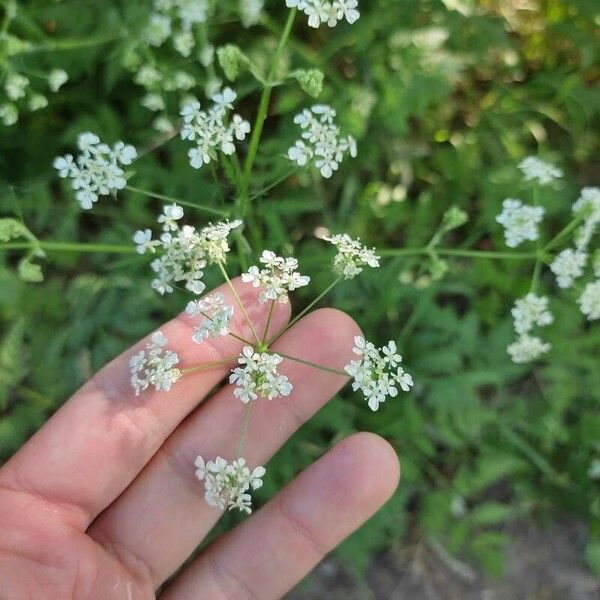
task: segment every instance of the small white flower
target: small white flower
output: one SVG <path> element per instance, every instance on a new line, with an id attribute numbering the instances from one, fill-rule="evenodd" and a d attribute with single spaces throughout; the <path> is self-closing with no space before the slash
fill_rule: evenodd
<path id="1" fill-rule="evenodd" d="M 76 192 L 76 198 L 83 209 L 90 209 L 100 196 L 105 196 L 124 188 L 127 184 L 122 166 L 130 165 L 137 156 L 136 148 L 119 140 L 112 148 L 101 142 L 98 136 L 90 132 L 79 134 L 78 145 L 81 153 L 75 162 L 71 154 L 55 158 L 53 165 L 58 172 L 60 177 L 73 179 L 71 185 Z"/>
<path id="2" fill-rule="evenodd" d="M 236 385 L 234 395 L 246 404 L 261 397 L 271 400 L 285 396 L 289 396 L 293 388 L 287 377 L 279 374 L 278 366 L 284 360 L 279 355 L 267 352 L 256 352 L 251 346 L 245 346 L 238 360 L 241 366 L 234 369 L 230 375 L 229 382 Z"/>
<path id="3" fill-rule="evenodd" d="M 310 277 L 301 275 L 298 271 L 298 261 L 294 258 L 281 258 L 270 251 L 264 250 L 259 261 L 266 267 L 262 270 L 255 266 L 250 267 L 248 272 L 242 274 L 242 282 L 250 283 L 256 288 L 263 288 L 259 295 L 259 302 L 264 303 L 270 300 L 284 303 L 288 302 L 287 292 L 309 285 Z"/>
<path id="4" fill-rule="evenodd" d="M 230 322 L 234 313 L 233 307 L 225 303 L 225 297 L 220 293 L 215 293 L 200 300 L 189 302 L 186 308 L 186 313 L 192 317 L 199 315 L 206 317 L 200 325 L 194 328 L 193 339 L 196 343 L 200 344 L 207 338 L 213 339 L 222 336 L 228 335 L 230 331 Z"/>
<path id="5" fill-rule="evenodd" d="M 346 234 L 339 234 L 331 237 L 322 238 L 329 242 L 337 248 L 337 253 L 333 264 L 335 272 L 347 279 L 352 279 L 362 272 L 364 266 L 368 266 L 372 268 L 378 268 L 380 257 L 376 255 L 374 248 L 370 249 L 362 245 L 359 238 L 355 240 Z"/>
<path id="6" fill-rule="evenodd" d="M 10 71 L 4 78 L 4 89 L 8 98 L 13 101 L 16 101 L 24 97 L 30 82 L 28 78 L 18 73 Z"/>
<path id="7" fill-rule="evenodd" d="M 133 237 L 133 241 L 137 246 L 137 250 L 141 255 L 148 251 L 154 254 L 156 247 L 160 245 L 160 240 L 152 240 L 152 233 L 150 229 L 136 231 Z"/>
<path id="8" fill-rule="evenodd" d="M 135 354 L 130 360 L 131 383 L 136 395 L 152 386 L 158 391 L 169 391 L 174 383 L 182 376 L 181 371 L 175 367 L 179 361 L 178 355 L 174 352 L 165 348 L 167 340 L 163 333 L 158 331 L 151 336 L 151 340 L 146 344 L 146 350 Z"/>
<path id="9" fill-rule="evenodd" d="M 541 185 L 547 185 L 558 179 L 563 177 L 563 172 L 559 169 L 552 165 L 543 161 L 537 157 L 530 156 L 521 161 L 518 167 L 522 172 L 526 181 L 535 181 Z"/>
<path id="10" fill-rule="evenodd" d="M 300 166 L 311 164 L 319 170 L 324 178 L 330 178 L 339 167 L 345 156 L 349 155 L 354 158 L 357 154 L 356 142 L 352 136 L 341 137 L 339 129 L 334 120 L 336 113 L 334 109 L 326 105 L 314 105 L 310 110 L 306 109 L 295 116 L 294 121 L 302 130 L 301 139 L 296 141 L 293 146 L 288 149 L 288 158 Z"/>
<path id="11" fill-rule="evenodd" d="M 188 151 L 191 167 L 198 169 L 216 159 L 218 149 L 226 155 L 235 154 L 234 138 L 239 141 L 243 141 L 251 130 L 250 124 L 239 115 L 235 114 L 229 119 L 229 114 L 233 107 L 233 103 L 237 97 L 236 93 L 230 88 L 227 87 L 212 97 L 214 104 L 208 111 L 201 110 L 200 103 L 194 99 L 182 107 L 181 112 L 184 122 L 181 132 L 182 139 L 194 142 L 194 147 Z"/>
<path id="12" fill-rule="evenodd" d="M 512 248 L 519 246 L 523 242 L 527 240 L 533 241 L 538 239 L 539 235 L 539 231 L 538 224 L 542 221 L 545 211 L 543 207 L 536 207 L 523 204 L 520 200 L 514 199 L 506 199 L 503 203 L 503 210 L 501 214 L 496 217 L 496 221 L 505 227 L 506 245 Z"/>
<path id="13" fill-rule="evenodd" d="M 165 110 L 166 106 L 163 98 L 160 94 L 156 93 L 148 93 L 142 98 L 141 103 L 145 108 L 154 112 Z"/>
<path id="14" fill-rule="evenodd" d="M 163 231 L 175 231 L 179 228 L 177 221 L 183 218 L 184 214 L 183 208 L 175 203 L 171 205 L 165 205 L 163 208 L 163 212 L 157 219 L 158 223 L 163 225 Z"/>
<path id="15" fill-rule="evenodd" d="M 516 342 L 508 346 L 507 351 L 514 363 L 519 364 L 524 364 L 536 360 L 551 350 L 551 344 L 543 342 L 540 338 L 525 334 L 520 336 Z"/>
<path id="16" fill-rule="evenodd" d="M 338 23 L 344 19 L 350 24 L 354 23 L 359 19 L 360 15 L 358 8 L 358 0 L 286 0 L 286 5 L 291 8 L 295 7 L 304 13 L 308 18 L 308 25 L 313 28 L 318 28 L 322 25 L 327 25 L 334 28 Z"/>
<path id="17" fill-rule="evenodd" d="M 264 0 L 239 0 L 238 2 L 240 17 L 242 24 L 246 29 L 258 23 L 260 19 L 261 13 L 264 6 Z"/>
<path id="18" fill-rule="evenodd" d="M 569 248 L 564 250 L 556 256 L 550 267 L 557 279 L 557 283 L 560 288 L 570 288 L 575 280 L 583 275 L 583 271 L 587 263 L 588 257 L 587 253 Z"/>
<path id="19" fill-rule="evenodd" d="M 585 251 L 587 248 L 600 223 L 600 188 L 596 187 L 587 187 L 582 190 L 579 199 L 572 205 L 573 213 L 583 219 L 583 223 L 576 234 L 575 243 L 578 250 Z"/>
<path id="20" fill-rule="evenodd" d="M 52 92 L 56 92 L 67 82 L 69 78 L 67 72 L 62 69 L 53 69 L 48 76 L 48 86 Z"/>
<path id="21" fill-rule="evenodd" d="M 251 514 L 251 497 L 249 491 L 259 489 L 263 484 L 262 479 L 266 472 L 264 467 L 258 466 L 251 470 L 248 466 L 244 458 L 238 458 L 230 463 L 222 457 L 218 457 L 213 461 L 205 462 L 202 457 L 198 456 L 195 461 L 195 473 L 197 478 L 205 484 L 205 500 L 211 506 L 221 510 L 228 509 L 236 509 Z"/>
<path id="22" fill-rule="evenodd" d="M 398 354 L 395 342 L 391 341 L 381 348 L 376 348 L 372 343 L 368 342 L 360 335 L 354 338 L 354 353 L 363 358 L 359 360 L 353 360 L 345 367 L 345 371 L 354 379 L 352 386 L 355 391 L 360 389 L 363 393 L 371 410 L 376 411 L 383 402 L 389 397 L 397 397 L 399 388 L 407 393 L 414 384 L 412 377 L 401 367 L 402 357 Z"/>
<path id="23" fill-rule="evenodd" d="M 584 290 L 578 301 L 582 313 L 591 321 L 600 319 L 600 280 L 589 283 L 585 286 Z"/>
<path id="24" fill-rule="evenodd" d="M 535 325 L 542 327 L 551 324 L 554 320 L 553 315 L 548 311 L 549 301 L 548 297 L 542 296 L 538 296 L 530 292 L 523 298 L 517 300 L 515 306 L 512 310 L 512 315 L 514 319 L 514 326 L 517 333 L 521 335 L 530 332 Z"/>

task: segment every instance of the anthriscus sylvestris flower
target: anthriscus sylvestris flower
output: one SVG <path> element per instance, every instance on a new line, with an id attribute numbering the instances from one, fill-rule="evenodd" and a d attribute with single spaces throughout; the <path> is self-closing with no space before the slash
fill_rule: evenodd
<path id="1" fill-rule="evenodd" d="M 204 482 L 206 502 L 211 506 L 223 510 L 227 508 L 230 510 L 237 509 L 248 514 L 252 513 L 250 490 L 256 490 L 263 485 L 262 479 L 266 472 L 264 467 L 258 466 L 251 470 L 247 467 L 245 458 L 237 458 L 230 463 L 222 457 L 218 457 L 213 461 L 205 462 L 202 456 L 197 456 L 195 463 L 196 469 L 195 473 L 197 478 Z"/>
<path id="2" fill-rule="evenodd" d="M 105 196 L 124 188 L 127 184 L 124 172 L 120 165 L 126 166 L 131 164 L 137 157 L 137 152 L 135 148 L 120 141 L 111 148 L 106 144 L 102 143 L 97 135 L 87 132 L 79 135 L 77 144 L 82 153 L 76 158 L 76 162 L 71 154 L 55 158 L 53 165 L 61 178 L 70 178 L 72 187 L 76 192 L 76 198 L 83 209 L 90 209 L 100 196 Z"/>
<path id="3" fill-rule="evenodd" d="M 573 205 L 572 209 L 574 214 L 583 219 L 583 223 L 577 232 L 575 239 L 576 248 L 580 251 L 585 251 L 589 245 L 600 223 L 600 188 L 596 187 L 587 187 L 582 190 L 579 198 Z"/>
<path id="4" fill-rule="evenodd" d="M 250 131 L 250 124 L 236 113 L 229 119 L 229 115 L 233 108 L 233 103 L 238 96 L 231 88 L 227 87 L 212 97 L 213 105 L 207 111 L 201 110 L 200 101 L 194 100 L 184 106 L 181 111 L 184 122 L 181 132 L 182 139 L 191 141 L 195 146 L 188 151 L 191 167 L 198 169 L 216 159 L 218 150 L 227 156 L 235 153 L 234 140 L 242 141 Z"/>
<path id="5" fill-rule="evenodd" d="M 355 391 L 360 389 L 363 393 L 368 402 L 368 406 L 374 411 L 378 410 L 380 404 L 384 402 L 389 397 L 397 397 L 399 388 L 407 393 L 414 384 L 412 377 L 401 367 L 402 357 L 398 354 L 395 342 L 391 341 L 385 346 L 377 348 L 371 343 L 366 341 L 363 337 L 357 336 L 354 341 L 355 346 L 353 350 L 361 359 L 351 361 L 344 369 L 353 380 L 352 386 Z"/>
<path id="6" fill-rule="evenodd" d="M 542 296 L 538 296 L 533 293 L 529 293 L 523 298 L 517 300 L 514 307 L 511 312 L 514 319 L 514 323 L 515 331 L 519 334 L 524 334 L 530 332 L 534 326 L 538 326 L 542 327 L 553 323 L 554 319 L 553 315 L 548 311 L 549 301 L 548 297 Z"/>
<path id="7" fill-rule="evenodd" d="M 538 239 L 539 235 L 539 230 L 538 225 L 543 219 L 545 212 L 544 207 L 531 206 L 523 204 L 520 200 L 514 199 L 506 199 L 503 203 L 503 210 L 501 214 L 496 217 L 496 221 L 502 225 L 505 229 L 506 245 L 512 248 L 519 246 L 523 242 L 527 240 L 533 241 Z"/>
<path id="8" fill-rule="evenodd" d="M 507 350 L 512 359 L 512 361 L 518 364 L 527 363 L 536 360 L 551 349 L 551 344 L 543 342 L 539 337 L 532 336 L 525 334 L 518 338 L 516 342 L 508 346 Z"/>
<path id="9" fill-rule="evenodd" d="M 261 269 L 257 266 L 250 267 L 247 273 L 242 274 L 242 282 L 250 283 L 256 288 L 263 288 L 259 294 L 259 302 L 264 303 L 271 300 L 281 303 L 288 303 L 287 292 L 308 285 L 311 277 L 301 275 L 298 271 L 298 262 L 294 257 L 283 258 L 270 251 L 264 250 L 259 260 L 266 267 Z"/>
<path id="10" fill-rule="evenodd" d="M 326 105 L 314 105 L 310 110 L 306 109 L 295 116 L 294 121 L 302 130 L 301 137 L 288 151 L 288 158 L 300 166 L 313 165 L 318 168 L 323 178 L 330 178 L 334 171 L 338 170 L 339 166 L 347 154 L 354 158 L 357 154 L 356 140 L 351 136 L 341 137 L 339 128 L 335 123 L 336 110 Z"/>
<path id="11" fill-rule="evenodd" d="M 547 185 L 562 177 L 563 173 L 560 169 L 534 156 L 529 156 L 520 162 L 518 166 L 522 173 L 526 181 L 534 181 L 541 185 Z"/>
<path id="12" fill-rule="evenodd" d="M 556 275 L 558 287 L 565 289 L 572 287 L 574 281 L 583 275 L 583 271 L 587 263 L 588 257 L 587 253 L 572 249 L 573 248 L 567 248 L 557 255 L 550 266 L 551 270 Z"/>
<path id="13" fill-rule="evenodd" d="M 287 377 L 279 374 L 278 367 L 284 359 L 275 353 L 265 352 L 258 352 L 249 346 L 245 346 L 238 360 L 240 366 L 235 368 L 230 375 L 229 382 L 237 386 L 233 394 L 245 404 L 260 397 L 272 400 L 284 396 L 289 396 L 293 388 Z"/>
<path id="14" fill-rule="evenodd" d="M 194 327 L 193 340 L 199 344 L 208 338 L 212 339 L 222 336 L 228 335 L 230 331 L 230 322 L 234 312 L 233 307 L 225 303 L 225 298 L 222 294 L 217 292 L 202 299 L 189 302 L 186 308 L 186 313 L 192 317 L 200 315 L 205 317 L 198 327 Z"/>
<path id="15" fill-rule="evenodd" d="M 158 391 L 169 391 L 174 383 L 181 377 L 182 373 L 176 366 L 179 361 L 178 354 L 166 348 L 167 339 L 162 332 L 158 331 L 151 336 L 151 340 L 147 344 L 146 349 L 132 356 L 130 360 L 131 384 L 137 396 L 151 386 Z"/>
<path id="16" fill-rule="evenodd" d="M 586 284 L 582 294 L 578 300 L 581 312 L 591 321 L 600 319 L 600 280 Z"/>
<path id="17" fill-rule="evenodd" d="M 346 279 L 352 279 L 362 272 L 365 265 L 375 269 L 380 266 L 380 257 L 376 255 L 375 248 L 370 249 L 362 245 L 359 238 L 355 240 L 346 234 L 340 234 L 322 238 L 329 242 L 337 248 L 337 253 L 333 265 L 334 271 Z"/>
<path id="18" fill-rule="evenodd" d="M 310 27 L 317 28 L 326 23 L 330 27 L 334 27 L 341 21 L 345 19 L 349 24 L 353 24 L 359 19 L 360 15 L 358 8 L 358 0 L 286 0 L 286 5 L 291 8 L 296 7 L 308 17 L 308 24 Z"/>

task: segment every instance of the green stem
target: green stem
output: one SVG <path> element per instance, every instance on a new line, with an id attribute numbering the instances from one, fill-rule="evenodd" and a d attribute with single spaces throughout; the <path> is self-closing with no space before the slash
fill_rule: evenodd
<path id="1" fill-rule="evenodd" d="M 343 376 L 348 378 L 349 376 L 346 372 L 335 368 L 327 367 L 308 361 L 292 356 L 277 352 L 277 354 L 283 358 L 320 370 L 338 375 Z"/>
<path id="2" fill-rule="evenodd" d="M 103 244 L 91 244 L 67 242 L 41 241 L 37 242 L 20 242 L 0 244 L 0 251 L 7 250 L 29 250 L 37 248 L 50 252 L 76 252 L 95 253 L 93 252 L 112 254 L 136 254 L 137 252 L 134 246 Z"/>
<path id="3" fill-rule="evenodd" d="M 451 256 L 471 258 L 492 259 L 502 259 L 525 260 L 535 259 L 538 255 L 537 252 L 503 252 L 461 249 L 450 249 L 438 248 L 434 252 L 441 256 Z M 382 257 L 405 257 L 425 255 L 430 254 L 431 250 L 425 247 L 423 248 L 409 248 L 389 249 L 377 250 Z"/>
<path id="4" fill-rule="evenodd" d="M 541 241 L 538 234 L 536 241 L 537 254 L 536 258 L 530 286 L 530 293 L 535 293 L 538 287 L 541 274 L 541 270 L 543 265 L 542 254 L 542 250 Z M 539 206 L 539 188 L 536 184 L 533 189 L 533 198 L 534 206 Z"/>
<path id="5" fill-rule="evenodd" d="M 219 366 L 235 362 L 238 357 L 236 354 L 236 356 L 228 357 L 224 359 L 218 361 L 214 361 L 181 370 L 181 373 L 185 375 L 199 372 L 204 370 L 208 370 L 213 368 Z"/>
<path id="6" fill-rule="evenodd" d="M 243 451 L 244 447 L 245 440 L 248 428 L 250 415 L 252 404 L 250 401 L 245 408 L 239 439 L 236 450 L 236 458 L 240 458 Z"/>
<path id="7" fill-rule="evenodd" d="M 299 170 L 298 167 L 294 167 L 294 168 L 288 171 L 266 186 L 260 190 L 254 193 L 250 196 L 249 200 L 252 201 L 264 195 L 271 190 L 287 179 Z"/>
<path id="8" fill-rule="evenodd" d="M 276 72 L 286 44 L 289 37 L 296 17 L 297 9 L 293 8 L 290 12 L 271 65 L 267 78 L 266 84 L 263 88 L 260 100 L 257 115 L 254 124 L 247 155 L 245 160 L 240 184 L 239 217 L 243 218 L 247 212 L 249 201 L 249 183 L 253 167 L 256 157 L 266 118 L 274 84 L 273 79 Z"/>
<path id="9" fill-rule="evenodd" d="M 560 244 L 563 238 L 575 230 L 580 224 L 583 220 L 581 216 L 577 216 L 554 237 L 547 245 L 543 247 L 542 251 L 546 253 L 553 249 Z"/>
<path id="10" fill-rule="evenodd" d="M 277 340 L 306 314 L 324 297 L 342 280 L 341 275 L 322 292 L 302 311 L 293 319 L 268 342 L 267 347 L 271 346 Z"/>
<path id="11" fill-rule="evenodd" d="M 275 301 L 273 300 L 272 299 L 271 304 L 269 309 L 268 318 L 265 327 L 262 339 L 263 346 L 266 343 L 269 329 L 271 322 L 274 310 L 275 305 Z"/>
<path id="12" fill-rule="evenodd" d="M 101 36 L 78 39 L 67 39 L 50 41 L 26 48 L 16 54 L 26 54 L 38 52 L 61 51 L 66 51 L 90 48 L 115 42 L 123 38 L 123 35 Z"/>
<path id="13" fill-rule="evenodd" d="M 171 196 L 160 194 L 128 185 L 125 189 L 145 196 L 179 204 L 180 205 L 190 207 L 224 217 L 229 216 L 229 211 L 208 207 L 179 199 Z"/>
<path id="14" fill-rule="evenodd" d="M 246 319 L 255 338 L 257 343 L 260 345 L 261 343 L 260 339 L 257 334 L 253 324 L 241 300 L 226 271 L 222 263 L 218 261 L 218 265 L 222 273 L 236 300 Z"/>

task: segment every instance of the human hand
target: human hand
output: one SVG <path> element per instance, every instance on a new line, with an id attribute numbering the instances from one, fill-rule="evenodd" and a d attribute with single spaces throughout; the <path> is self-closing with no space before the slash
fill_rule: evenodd
<path id="1" fill-rule="evenodd" d="M 158 596 L 166 600 L 255 598 L 263 600 L 279 598 L 387 500 L 398 483 L 399 469 L 395 452 L 383 439 L 371 434 L 356 434 L 338 444 L 248 519 L 207 547 L 170 583 L 162 585 L 181 567 L 222 514 L 204 502 L 204 487 L 194 474 L 195 457 L 234 457 L 245 410 L 228 383 L 211 396 L 212 389 L 225 378 L 235 361 L 185 376 L 168 394 L 149 390 L 136 397 L 129 384 L 129 360 L 133 352 L 144 347 L 144 342 L 117 358 L 86 383 L 0 471 L 0 600 L 42 599 L 144 599 Z M 245 437 L 244 455 L 251 466 L 265 463 L 298 427 L 304 423 L 346 383 L 346 378 L 286 360 L 279 369 L 295 385 L 290 397 L 255 401 Z M 348 316 L 331 308 L 311 312 L 282 335 L 272 349 L 340 369 L 352 358 L 353 339 L 359 329 Z M 244 343 L 228 335 L 196 345 L 191 341 L 189 316 L 183 314 L 161 328 L 179 355 L 181 368 L 201 363 L 213 363 L 238 354 Z M 269 306 L 257 302 L 258 291 L 237 281 L 233 282 L 258 331 L 264 330 Z M 282 328 L 290 318 L 289 304 L 276 304 L 272 317 L 272 332 Z M 243 337 L 251 336 L 243 316 L 236 311 L 233 328 Z M 229 288 L 218 290 L 233 303 Z"/>

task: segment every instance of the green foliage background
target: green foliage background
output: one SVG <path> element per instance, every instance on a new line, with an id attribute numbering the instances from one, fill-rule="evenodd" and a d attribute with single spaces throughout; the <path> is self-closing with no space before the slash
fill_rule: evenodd
<path id="1" fill-rule="evenodd" d="M 502 233 L 494 220 L 504 197 L 527 197 L 515 165 L 525 155 L 538 152 L 561 166 L 568 175 L 556 190 L 545 191 L 547 239 L 563 227 L 581 186 L 600 184 L 598 129 L 600 112 L 598 10 L 590 0 L 532 0 L 522 3 L 505 0 L 377 0 L 361 3 L 362 17 L 355 25 L 311 31 L 300 18 L 284 62 L 294 68 L 322 68 L 326 87 L 318 101 L 336 106 L 343 129 L 358 138 L 359 157 L 345 163 L 330 183 L 303 171 L 256 200 L 252 210 L 260 240 L 251 240 L 255 253 L 266 247 L 294 253 L 319 290 L 331 282 L 327 259 L 313 233 L 317 227 L 349 232 L 382 249 L 426 245 L 448 208 L 455 204 L 470 213 L 470 222 L 444 241 L 449 247 L 504 248 Z M 533 265 L 506 261 L 453 259 L 443 280 L 430 282 L 421 259 L 392 258 L 382 268 L 336 288 L 330 303 L 354 316 L 371 339 L 382 342 L 395 338 L 418 385 L 415 392 L 385 405 L 375 416 L 354 396 L 342 394 L 305 426 L 271 463 L 264 499 L 342 436 L 366 428 L 387 437 L 400 452 L 404 483 L 388 506 L 339 550 L 357 573 L 366 568 L 377 550 L 418 535 L 435 541 L 499 574 L 506 540 L 502 525 L 515 517 L 550 518 L 562 510 L 575 513 L 589 524 L 588 563 L 600 573 L 600 488 L 587 471 L 600 454 L 600 328 L 586 325 L 570 292 L 559 293 L 546 272 L 543 281 L 551 293 L 556 322 L 546 332 L 554 348 L 547 362 L 531 369 L 512 365 L 504 349 L 513 337 L 510 309 L 514 300 L 528 290 Z M 143 93 L 120 60 L 151 4 L 121 0 L 20 1 L 14 33 L 42 44 L 66 39 L 108 41 L 82 49 L 54 49 L 1 58 L 27 69 L 66 68 L 72 79 L 44 111 L 22 115 L 18 125 L 0 131 L 0 216 L 18 218 L 40 239 L 129 244 L 133 230 L 150 226 L 161 202 L 127 192 L 101 200 L 93 211 L 83 212 L 50 167 L 54 156 L 72 150 L 78 132 L 92 130 L 109 143 L 121 138 L 143 149 L 156 146 L 150 113 L 138 104 Z M 180 292 L 163 299 L 150 290 L 148 262 L 144 257 L 53 253 L 41 261 L 45 281 L 31 284 L 18 277 L 19 252 L 0 252 L 0 460 L 9 457 L 79 385 L 113 356 L 181 310 L 187 298 Z M 135 186 L 207 204 L 221 202 L 210 173 L 188 168 L 185 143 L 173 138 L 136 162 Z M 290 82 L 275 90 L 252 188 L 258 191 L 290 168 L 283 154 L 297 135 L 290 118 L 314 100 Z M 267 63 L 286 15 L 284 1 L 271 0 L 265 24 L 245 31 L 227 17 L 208 31 L 214 44 L 236 42 L 258 64 Z M 248 76 L 235 85 L 244 97 L 237 110 L 251 121 L 256 113 L 257 87 Z M 227 173 L 219 172 L 228 199 Z M 298 293 L 298 307 L 312 298 Z M 202 212 L 187 215 L 202 224 Z"/>

